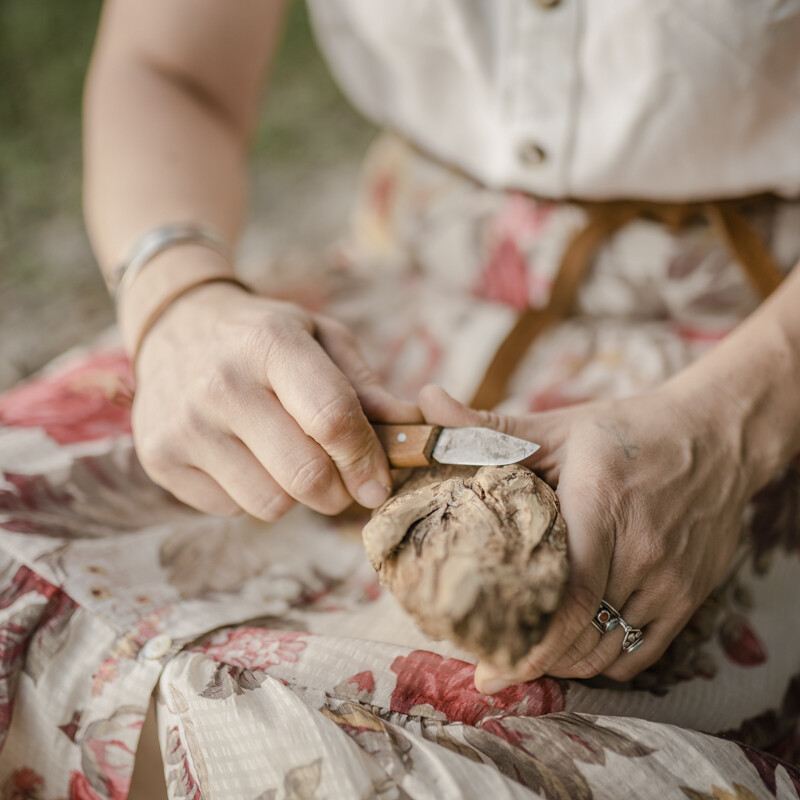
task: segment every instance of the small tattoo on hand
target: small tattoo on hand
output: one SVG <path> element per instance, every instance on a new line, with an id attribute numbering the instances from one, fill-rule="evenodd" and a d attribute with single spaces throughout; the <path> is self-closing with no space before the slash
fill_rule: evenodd
<path id="1" fill-rule="evenodd" d="M 617 441 L 625 456 L 629 460 L 635 460 L 641 447 L 630 439 L 628 431 L 629 426 L 625 423 L 615 422 L 606 423 L 602 422 L 595 422 L 596 426 L 600 429 L 612 435 Z"/>

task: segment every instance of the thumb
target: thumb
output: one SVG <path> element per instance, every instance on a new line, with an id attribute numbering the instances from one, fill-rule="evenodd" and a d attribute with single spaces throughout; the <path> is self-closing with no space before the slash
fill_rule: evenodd
<path id="1" fill-rule="evenodd" d="M 439 386 L 431 384 L 424 387 L 419 391 L 418 404 L 424 416 L 426 423 L 451 427 L 481 426 L 523 438 L 521 418 L 489 411 L 472 409 L 455 399 Z"/>
<path id="2" fill-rule="evenodd" d="M 537 471 L 544 470 L 549 480 L 551 471 L 560 459 L 560 454 L 566 437 L 566 425 L 562 415 L 552 412 L 519 416 L 499 413 L 494 411 L 474 410 L 454 399 L 441 386 L 429 385 L 420 390 L 418 404 L 426 423 L 451 427 L 461 427 L 476 426 L 489 428 L 539 444 L 542 448 L 527 461 L 535 462 Z"/>
<path id="3" fill-rule="evenodd" d="M 356 339 L 348 329 L 338 322 L 321 316 L 315 317 L 316 337 L 331 359 L 347 377 L 356 391 L 364 413 L 371 422 L 388 423 L 414 423 L 422 421 L 421 414 L 416 405 L 396 397 L 383 386 L 366 361 L 358 346 Z"/>

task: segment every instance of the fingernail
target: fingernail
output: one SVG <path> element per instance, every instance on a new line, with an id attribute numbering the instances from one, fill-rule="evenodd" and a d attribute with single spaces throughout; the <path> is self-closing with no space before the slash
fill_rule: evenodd
<path id="1" fill-rule="evenodd" d="M 383 504 L 390 496 L 392 490 L 373 479 L 362 485 L 358 491 L 358 500 L 361 505 L 367 508 L 376 508 Z"/>
<path id="2" fill-rule="evenodd" d="M 503 678 L 495 678 L 484 681 L 479 691 L 483 694 L 494 694 L 503 690 L 513 685 L 513 683 Z"/>

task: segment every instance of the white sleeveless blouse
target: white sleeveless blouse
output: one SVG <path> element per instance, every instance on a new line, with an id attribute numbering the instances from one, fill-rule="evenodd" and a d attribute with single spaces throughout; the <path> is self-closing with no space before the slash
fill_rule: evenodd
<path id="1" fill-rule="evenodd" d="M 372 120 L 396 129 L 424 149 L 493 187 L 516 188 L 549 197 L 687 199 L 733 196 L 769 191 L 800 197 L 800 0 L 308 0 L 317 36 L 333 72 L 353 103 Z"/>

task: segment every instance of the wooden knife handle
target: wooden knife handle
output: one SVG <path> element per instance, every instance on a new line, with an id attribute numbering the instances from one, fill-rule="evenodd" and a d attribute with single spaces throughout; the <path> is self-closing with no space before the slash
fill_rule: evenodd
<path id="1" fill-rule="evenodd" d="M 431 454 L 441 430 L 441 426 L 436 426 L 417 424 L 394 424 L 390 425 L 376 424 L 373 427 L 387 455 L 391 468 L 401 468 L 427 466 L 431 463 Z"/>

